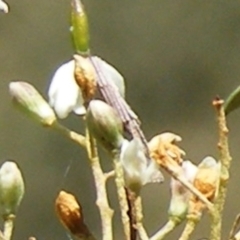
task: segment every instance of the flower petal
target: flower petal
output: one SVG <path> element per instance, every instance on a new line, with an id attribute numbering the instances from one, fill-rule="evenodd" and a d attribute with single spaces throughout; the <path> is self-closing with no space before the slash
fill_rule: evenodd
<path id="1" fill-rule="evenodd" d="M 75 81 L 74 74 L 74 61 L 72 60 L 66 63 L 65 63 L 58 68 L 55 73 L 52 79 L 49 89 L 48 93 L 50 104 L 55 110 L 59 118 L 66 118 L 71 111 L 73 111 L 77 114 L 83 114 L 85 113 L 85 109 L 83 105 L 83 101 L 80 90 L 78 86 Z"/>

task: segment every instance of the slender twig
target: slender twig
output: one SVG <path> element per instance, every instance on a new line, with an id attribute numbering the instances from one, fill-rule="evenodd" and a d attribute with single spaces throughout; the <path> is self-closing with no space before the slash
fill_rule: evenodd
<path id="1" fill-rule="evenodd" d="M 73 131 L 60 124 L 60 123 L 56 121 L 51 125 L 52 129 L 56 130 L 63 135 L 77 143 L 83 147 L 86 147 L 86 140 L 84 136 Z"/>
<path id="2" fill-rule="evenodd" d="M 144 227 L 142 222 L 143 218 L 142 207 L 142 203 L 140 195 L 137 195 L 134 203 L 135 207 L 134 206 L 135 211 L 136 221 L 136 225 L 140 239 L 143 240 L 148 240 L 149 238 L 147 233 Z"/>
<path id="3" fill-rule="evenodd" d="M 227 184 L 229 179 L 229 170 L 232 158 L 231 158 L 229 150 L 228 139 L 228 130 L 226 122 L 226 119 L 224 111 L 224 106 L 223 108 L 224 101 L 220 99 L 215 99 L 213 102 L 213 106 L 216 108 L 219 134 L 219 141 L 218 146 L 220 155 L 221 169 L 221 175 L 219 187 L 219 191 L 215 201 L 214 202 L 214 208 L 212 212 L 212 220 L 210 238 L 212 240 L 220 240 L 221 238 L 222 222 L 222 214 L 225 201 L 226 197 L 227 188 Z"/>
<path id="4" fill-rule="evenodd" d="M 96 203 L 99 209 L 101 219 L 102 227 L 102 239 L 105 240 L 112 240 L 113 236 L 112 223 L 113 211 L 109 206 L 109 205 L 106 188 L 106 178 L 101 168 L 98 156 L 98 154 L 95 140 L 93 138 L 87 130 L 86 133 L 86 145 L 88 156 L 93 173 L 94 178 L 96 187 L 97 197 Z"/>
<path id="5" fill-rule="evenodd" d="M 193 217 L 189 217 L 187 220 L 187 222 L 185 227 L 179 239 L 180 240 L 188 240 L 190 237 L 195 228 L 197 223 L 199 222 L 199 218 Z"/>
<path id="6" fill-rule="evenodd" d="M 171 219 L 169 219 L 169 221 L 156 233 L 149 239 L 152 240 L 161 240 L 163 239 L 178 226 L 179 222 L 175 221 Z"/>
<path id="7" fill-rule="evenodd" d="M 230 240 L 234 240 L 235 238 L 236 233 L 235 235 L 235 233 L 239 225 L 240 221 L 240 214 L 238 214 L 235 219 L 231 230 L 229 234 L 229 238 Z"/>
<path id="8" fill-rule="evenodd" d="M 14 226 L 15 215 L 11 214 L 4 217 L 4 231 L 3 229 L 4 240 L 11 240 L 12 235 Z"/>
<path id="9" fill-rule="evenodd" d="M 115 173 L 115 180 L 117 188 L 118 198 L 120 206 L 122 223 L 125 237 L 126 240 L 130 240 L 131 239 L 130 234 L 130 222 L 127 213 L 129 209 L 127 200 L 125 188 L 124 189 L 125 183 L 124 185 L 123 170 L 121 164 L 119 160 L 119 154 L 118 152 L 114 152 L 113 155 L 113 161 Z"/>

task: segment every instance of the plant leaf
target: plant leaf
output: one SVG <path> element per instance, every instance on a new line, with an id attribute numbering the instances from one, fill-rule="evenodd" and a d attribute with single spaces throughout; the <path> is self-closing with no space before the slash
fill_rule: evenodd
<path id="1" fill-rule="evenodd" d="M 240 86 L 238 86 L 228 97 L 225 101 L 224 108 L 226 116 L 227 115 L 233 111 L 240 107 Z"/>

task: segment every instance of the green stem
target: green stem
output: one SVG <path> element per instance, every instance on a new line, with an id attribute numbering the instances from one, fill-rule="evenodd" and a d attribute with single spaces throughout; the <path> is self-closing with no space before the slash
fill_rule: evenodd
<path id="1" fill-rule="evenodd" d="M 75 132 L 71 130 L 70 130 L 64 126 L 59 123 L 60 122 L 55 121 L 51 126 L 52 128 L 53 129 L 57 131 L 61 134 L 77 143 L 81 146 L 85 148 L 86 148 L 86 138 L 82 135 Z"/>
<path id="2" fill-rule="evenodd" d="M 149 239 L 152 240 L 161 240 L 165 238 L 168 234 L 174 230 L 179 223 L 173 220 L 169 219 L 169 221 L 156 233 Z"/>
<path id="3" fill-rule="evenodd" d="M 10 240 L 12 236 L 14 225 L 15 215 L 11 214 L 5 217 L 4 218 L 4 229 L 3 233 L 4 237 L 4 240 Z"/>
<path id="4" fill-rule="evenodd" d="M 113 155 L 113 162 L 115 173 L 115 181 L 117 189 L 119 204 L 120 204 L 121 216 L 123 227 L 125 238 L 126 240 L 130 240 L 131 239 L 130 234 L 130 222 L 127 213 L 129 209 L 127 200 L 126 193 L 124 186 L 125 186 L 124 181 L 123 170 L 121 164 L 119 160 L 119 153 L 117 152 L 116 151 Z"/>
<path id="5" fill-rule="evenodd" d="M 186 225 L 183 231 L 181 236 L 180 236 L 179 240 L 188 240 L 190 237 L 195 228 L 197 223 L 199 222 L 199 218 L 195 217 L 192 217 L 192 216 L 188 218 Z"/>
<path id="6" fill-rule="evenodd" d="M 112 219 L 113 215 L 113 211 L 109 206 L 109 205 L 106 188 L 106 181 L 107 179 L 101 168 L 98 155 L 95 139 L 94 140 L 87 129 L 86 134 L 86 145 L 88 156 L 92 170 L 95 182 L 97 197 L 96 203 L 99 209 L 101 219 L 102 229 L 102 240 L 112 240 L 113 238 Z"/>

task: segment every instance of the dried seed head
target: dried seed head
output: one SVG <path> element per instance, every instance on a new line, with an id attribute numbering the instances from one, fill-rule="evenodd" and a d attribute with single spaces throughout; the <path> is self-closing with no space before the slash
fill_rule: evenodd
<path id="1" fill-rule="evenodd" d="M 52 124 L 56 119 L 56 118 L 55 114 L 53 110 L 34 87 L 30 84 L 26 82 L 24 82 L 18 81 L 20 82 L 11 82 L 9 85 L 9 90 L 11 95 L 13 99 L 13 103 L 22 110 L 26 112 L 31 116 L 38 121 L 39 121 L 44 125 L 48 126 Z"/>
<path id="2" fill-rule="evenodd" d="M 12 214 L 16 215 L 15 214 L 20 204 L 24 194 L 24 184 L 22 175 L 18 167 L 15 162 L 9 161 L 7 161 L 1 166 L 0 171 L 0 206 L 1 214 L 4 216 Z"/>
<path id="3" fill-rule="evenodd" d="M 76 82 L 80 88 L 82 93 L 83 99 L 86 101 L 84 102 L 89 102 L 94 96 L 96 92 L 96 85 L 97 87 L 96 79 L 96 75 L 95 70 L 92 64 L 89 59 L 90 58 L 83 57 L 79 55 L 74 55 L 75 65 L 74 75 L 75 77 Z"/>
<path id="4" fill-rule="evenodd" d="M 182 158 L 185 154 L 186 153 L 175 144 L 180 141 L 181 141 L 181 137 L 172 133 L 166 132 L 168 133 L 163 133 L 154 137 L 149 141 L 148 145 L 151 157 L 157 162 L 160 166 L 169 168 L 176 167 L 182 164 L 183 159 Z"/>
<path id="5" fill-rule="evenodd" d="M 84 222 L 84 219 L 81 206 L 79 202 L 77 200 L 74 195 L 71 194 L 64 191 L 61 191 L 57 197 L 55 203 L 55 207 L 58 217 L 60 221 L 66 229 L 68 229 L 71 233 L 72 234 L 79 237 L 87 237 L 91 235 L 87 227 Z"/>

